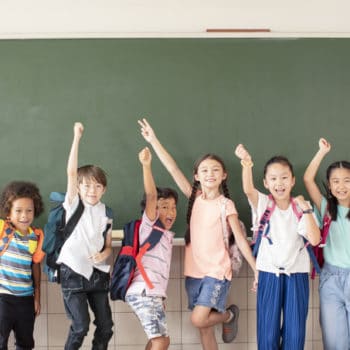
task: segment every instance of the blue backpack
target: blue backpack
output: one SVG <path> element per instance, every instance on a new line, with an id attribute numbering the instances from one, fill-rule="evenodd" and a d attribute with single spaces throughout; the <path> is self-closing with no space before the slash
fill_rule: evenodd
<path id="1" fill-rule="evenodd" d="M 47 275 L 48 281 L 60 283 L 60 278 L 59 273 L 60 269 L 60 265 L 56 263 L 62 247 L 65 242 L 73 231 L 81 217 L 84 210 L 84 205 L 81 199 L 79 197 L 79 202 L 77 208 L 66 224 L 66 212 L 63 206 L 63 203 L 65 199 L 65 193 L 57 192 L 50 192 L 50 201 L 55 204 L 50 210 L 47 222 L 44 227 L 44 239 L 42 248 L 46 255 L 44 266 L 44 271 Z M 106 206 L 106 217 L 113 218 L 112 210 Z M 103 234 L 106 235 L 111 225 L 108 224 Z"/>
<path id="2" fill-rule="evenodd" d="M 139 239 L 139 231 L 141 223 L 141 220 L 134 220 L 126 224 L 123 229 L 124 231 L 124 237 L 122 241 L 122 245 L 114 263 L 111 279 L 110 290 L 110 296 L 112 300 L 120 300 L 125 301 L 127 290 L 132 281 L 137 266 L 145 282 L 150 289 L 155 288 L 146 273 L 142 264 L 142 258 L 146 252 L 154 248 L 159 242 L 164 231 L 165 231 L 162 224 L 159 219 L 153 226 L 152 231 L 144 242 L 140 246 Z"/>
<path id="3" fill-rule="evenodd" d="M 55 204 L 50 210 L 47 222 L 44 227 L 44 239 L 42 248 L 46 255 L 44 266 L 44 271 L 47 275 L 49 282 L 60 282 L 59 275 L 59 266 L 56 262 L 64 243 L 73 231 L 81 216 L 84 210 L 84 206 L 81 200 L 79 198 L 79 203 L 77 208 L 67 223 L 65 219 L 66 213 L 63 204 L 65 197 L 65 193 L 57 192 L 50 192 L 50 202 Z"/>

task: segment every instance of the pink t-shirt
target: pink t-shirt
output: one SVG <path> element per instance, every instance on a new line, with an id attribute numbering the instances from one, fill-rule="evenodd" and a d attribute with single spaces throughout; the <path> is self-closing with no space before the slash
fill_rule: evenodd
<path id="1" fill-rule="evenodd" d="M 221 216 L 221 212 L 224 200 L 223 194 L 214 200 L 204 199 L 199 195 L 195 200 L 192 210 L 190 225 L 191 235 L 191 243 L 185 247 L 185 269 L 184 274 L 189 277 L 200 278 L 207 276 L 222 280 L 225 278 L 231 281 L 232 273 L 230 259 L 224 243 Z M 232 200 L 227 200 L 226 205 L 226 217 L 237 213 L 235 206 Z"/>
<path id="2" fill-rule="evenodd" d="M 166 291 L 169 278 L 170 267 L 172 251 L 173 238 L 174 234 L 170 231 L 165 231 L 162 236 L 158 244 L 144 255 L 142 259 L 142 264 L 149 278 L 154 286 L 154 289 L 149 289 L 138 269 L 136 269 L 132 282 L 127 291 L 127 295 L 136 294 L 141 294 L 144 290 L 147 295 L 166 297 Z M 151 221 L 144 212 L 139 232 L 140 236 L 140 244 L 142 244 L 150 234 L 153 226 L 158 218 L 158 216 L 155 221 Z"/>

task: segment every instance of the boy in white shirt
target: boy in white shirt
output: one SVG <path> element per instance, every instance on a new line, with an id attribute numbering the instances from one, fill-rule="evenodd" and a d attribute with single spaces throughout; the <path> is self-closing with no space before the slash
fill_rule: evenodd
<path id="1" fill-rule="evenodd" d="M 60 275 L 64 304 L 67 315 L 72 321 L 64 350 L 74 350 L 80 348 L 88 332 L 90 322 L 89 305 L 94 314 L 96 328 L 92 344 L 92 350 L 107 350 L 109 341 L 113 334 L 113 326 L 112 315 L 108 295 L 109 290 L 110 266 L 106 261 L 112 252 L 111 243 L 111 236 L 112 222 L 111 215 L 107 216 L 106 206 L 100 201 L 106 190 L 107 181 L 104 171 L 97 166 L 89 165 L 78 168 L 78 153 L 79 143 L 83 133 L 83 125 L 75 122 L 74 129 L 74 137 L 67 165 L 67 191 L 64 206 L 66 213 L 66 223 L 77 208 L 80 200 L 84 203 L 84 211 L 72 233 L 64 244 L 57 261 L 60 265 Z"/>

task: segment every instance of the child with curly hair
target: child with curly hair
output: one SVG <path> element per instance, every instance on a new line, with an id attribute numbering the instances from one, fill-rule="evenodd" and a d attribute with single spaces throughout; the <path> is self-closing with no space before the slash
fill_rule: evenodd
<path id="1" fill-rule="evenodd" d="M 43 233 L 41 229 L 37 229 L 31 226 L 34 219 L 38 217 L 43 211 L 43 202 L 38 188 L 34 183 L 19 181 L 15 181 L 10 183 L 5 187 L 0 196 L 0 212 L 1 216 L 0 223 L 0 349 L 7 349 L 9 335 L 13 330 L 17 349 L 34 349 L 34 343 L 33 335 L 35 318 L 40 312 L 40 289 L 41 271 L 40 264 L 44 257 L 44 252 L 42 251 Z"/>

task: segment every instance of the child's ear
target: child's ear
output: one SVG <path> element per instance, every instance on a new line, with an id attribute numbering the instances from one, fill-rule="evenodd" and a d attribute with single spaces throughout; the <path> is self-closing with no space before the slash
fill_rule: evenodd
<path id="1" fill-rule="evenodd" d="M 294 187 L 295 183 L 295 176 L 293 176 L 292 179 L 292 187 Z"/>
<path id="2" fill-rule="evenodd" d="M 263 184 L 266 189 L 268 189 L 268 187 L 266 179 L 264 177 L 263 182 Z"/>

